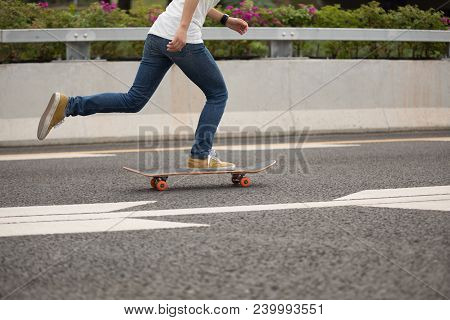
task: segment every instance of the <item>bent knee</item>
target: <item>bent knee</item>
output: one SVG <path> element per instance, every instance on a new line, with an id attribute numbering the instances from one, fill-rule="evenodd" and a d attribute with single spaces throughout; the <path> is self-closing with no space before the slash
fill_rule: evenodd
<path id="1" fill-rule="evenodd" d="M 135 97 L 129 96 L 129 99 L 127 104 L 128 106 L 129 111 L 133 113 L 136 113 L 143 109 L 144 107 L 147 103 L 149 99 L 145 97 Z"/>
<path id="2" fill-rule="evenodd" d="M 226 88 L 222 88 L 224 89 L 217 91 L 212 94 L 211 94 L 206 98 L 209 100 L 224 102 L 226 102 L 228 99 L 228 92 Z"/>
<path id="3" fill-rule="evenodd" d="M 137 103 L 133 105 L 132 105 L 130 109 L 132 113 L 133 112 L 136 113 L 142 110 L 144 107 L 146 103 Z"/>
<path id="4" fill-rule="evenodd" d="M 228 91 L 226 88 L 223 93 L 224 99 L 227 100 L 228 100 Z"/>

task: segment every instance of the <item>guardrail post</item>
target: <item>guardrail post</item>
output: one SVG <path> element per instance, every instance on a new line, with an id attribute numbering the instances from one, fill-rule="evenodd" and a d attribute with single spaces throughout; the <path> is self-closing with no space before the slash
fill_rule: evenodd
<path id="1" fill-rule="evenodd" d="M 293 55 L 293 43 L 292 41 L 284 40 L 271 40 L 270 43 L 270 57 L 292 57 Z"/>
<path id="2" fill-rule="evenodd" d="M 90 58 L 90 42 L 66 42 L 66 60 L 89 60 Z"/>
<path id="3" fill-rule="evenodd" d="M 447 47 L 446 58 L 449 59 L 450 59 L 450 42 L 447 42 Z"/>

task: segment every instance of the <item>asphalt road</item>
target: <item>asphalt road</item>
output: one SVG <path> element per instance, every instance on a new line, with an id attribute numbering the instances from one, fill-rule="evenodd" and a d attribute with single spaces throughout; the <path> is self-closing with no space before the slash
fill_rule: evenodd
<path id="1" fill-rule="evenodd" d="M 136 144 L 11 148 L 0 148 L 0 208 L 127 202 L 142 201 L 156 201 L 116 212 L 168 210 L 175 215 L 138 217 L 139 221 L 164 221 L 195 224 L 173 228 L 161 228 L 125 231 L 61 233 L 39 231 L 42 224 L 39 220 L 47 212 L 32 215 L 28 224 L 36 226 L 34 235 L 2 236 L 4 222 L 0 222 L 0 297 L 8 299 L 448 299 L 450 295 L 450 211 L 433 207 L 433 201 L 423 201 L 420 208 L 405 208 L 350 205 L 330 206 L 330 201 L 365 190 L 450 186 L 450 132 L 380 134 L 309 137 L 302 150 L 275 144 L 273 150 L 218 152 L 237 163 L 249 163 L 271 158 L 279 161 L 279 165 L 271 171 L 252 176 L 253 185 L 248 188 L 233 186 L 228 175 L 221 175 L 169 178 L 170 190 L 162 192 L 151 190 L 147 179 L 124 171 L 121 166 L 138 167 L 141 159 L 168 164 L 183 158 L 187 152 L 182 144 L 177 145 L 179 152 L 170 151 L 157 153 L 135 153 Z M 228 207 L 311 202 L 327 204 L 283 210 L 266 210 L 262 207 L 256 207 L 240 212 L 225 208 L 222 213 L 215 207 Z M 69 158 L 18 160 L 22 156 L 50 153 Z M 211 213 L 179 214 L 179 209 L 211 208 Z M 64 218 L 59 218 L 57 226 L 71 226 Z M 13 230 L 22 223 L 8 223 Z M 391 198 L 399 196 L 393 190 Z M 70 158 L 75 153 L 82 157 Z"/>

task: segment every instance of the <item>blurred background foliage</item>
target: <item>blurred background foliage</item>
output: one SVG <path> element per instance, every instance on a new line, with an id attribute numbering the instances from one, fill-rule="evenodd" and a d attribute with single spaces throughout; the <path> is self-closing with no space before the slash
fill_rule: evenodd
<path id="1" fill-rule="evenodd" d="M 247 21 L 250 27 L 310 27 L 412 29 L 447 30 L 450 22 L 443 11 L 431 8 L 423 9 L 416 5 L 406 5 L 387 10 L 379 2 L 373 1 L 358 6 L 352 9 L 343 8 L 340 4 L 324 5 L 327 1 L 305 1 L 269 0 L 249 1 L 228 0 L 221 1 L 217 9 L 234 17 L 242 18 Z M 121 10 L 116 2 L 78 0 L 75 6 L 74 1 L 55 0 L 47 2 L 35 2 L 20 0 L 0 0 L 0 29 L 108 27 L 150 27 L 167 5 L 167 1 L 155 0 L 133 0 L 129 10 Z M 313 58 L 335 58 L 344 59 L 365 57 L 379 59 L 440 59 L 446 54 L 446 44 L 442 43 L 374 42 L 329 41 L 294 41 L 294 55 Z M 4 63 L 34 61 L 50 61 L 56 59 L 64 59 L 65 51 L 65 43 L 37 43 L 33 44 L 0 44 L 0 62 Z M 204 41 L 214 57 L 220 59 L 245 59 L 266 57 L 270 54 L 268 41 L 244 41 Z M 92 42 L 91 57 L 112 60 L 140 60 L 144 41 L 125 41 L 123 42 Z M 221 24 L 207 18 L 204 25 L 221 27 Z M 356 1 L 347 1 L 347 7 L 351 3 Z"/>

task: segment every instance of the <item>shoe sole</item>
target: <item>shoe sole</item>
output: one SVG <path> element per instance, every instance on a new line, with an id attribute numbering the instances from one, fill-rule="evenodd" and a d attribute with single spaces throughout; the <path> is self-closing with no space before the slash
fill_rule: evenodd
<path id="1" fill-rule="evenodd" d="M 48 134 L 50 130 L 50 126 L 51 120 L 52 120 L 58 105 L 60 101 L 61 96 L 60 93 L 53 93 L 47 106 L 44 112 L 41 117 L 38 128 L 37 135 L 37 139 L 41 140 L 45 139 Z"/>

